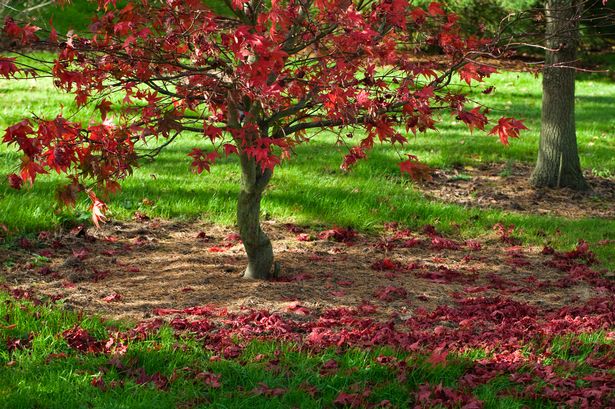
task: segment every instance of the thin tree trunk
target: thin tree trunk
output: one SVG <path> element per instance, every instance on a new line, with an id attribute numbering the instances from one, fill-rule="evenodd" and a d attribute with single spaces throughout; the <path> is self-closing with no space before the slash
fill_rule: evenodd
<path id="1" fill-rule="evenodd" d="M 585 190 L 589 187 L 583 176 L 577 149 L 575 117 L 575 70 L 572 66 L 575 61 L 579 33 L 578 29 L 579 7 L 577 0 L 548 0 L 546 7 L 546 40 L 547 45 L 546 58 L 542 84 L 543 92 L 540 143 L 537 162 L 530 181 L 533 186 L 554 188 L 567 187 L 577 190 Z"/>
<path id="2" fill-rule="evenodd" d="M 271 277 L 274 263 L 274 258 L 272 246 L 268 237 L 262 229 L 260 223 L 260 206 L 262 194 L 272 175 L 271 170 L 267 169 L 263 172 L 256 164 L 254 158 L 249 158 L 242 153 L 241 158 L 242 179 L 237 210 L 237 220 L 241 236 L 248 258 L 248 265 L 244 273 L 243 278 L 264 280 Z"/>
<path id="3" fill-rule="evenodd" d="M 270 169 L 262 170 L 253 157 L 249 157 L 241 148 L 246 141 L 237 138 L 236 143 L 240 150 L 241 184 L 237 207 L 237 221 L 242 241 L 248 257 L 248 264 L 243 276 L 247 279 L 258 279 L 265 280 L 271 278 L 273 274 L 274 258 L 271 242 L 261 227 L 260 220 L 260 208 L 262 195 L 274 172 Z M 240 118 L 240 110 L 234 98 L 229 97 L 228 101 L 227 122 L 230 128 L 241 129 L 243 120 L 255 121 L 260 111 L 260 106 L 254 103 L 245 118 Z M 268 128 L 260 128 L 260 135 L 268 135 Z M 249 141 L 253 141 L 259 135 L 253 135 Z"/>

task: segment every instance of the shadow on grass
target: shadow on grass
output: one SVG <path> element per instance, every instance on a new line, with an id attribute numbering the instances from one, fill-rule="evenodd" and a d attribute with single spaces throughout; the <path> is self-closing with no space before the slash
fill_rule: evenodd
<path id="1" fill-rule="evenodd" d="M 400 175 L 394 153 L 390 148 L 375 148 L 368 160 L 349 173 L 341 172 L 337 167 L 342 155 L 320 142 L 314 142 L 301 147 L 297 159 L 277 170 L 263 201 L 263 218 L 294 221 L 300 223 L 348 226 L 363 230 L 374 230 L 386 222 L 394 221 L 416 228 L 430 223 L 444 232 L 468 236 L 489 233 L 495 223 L 513 224 L 523 231 L 523 236 L 532 242 L 571 247 L 580 239 L 592 242 L 615 238 L 615 221 L 594 219 L 572 220 L 562 218 L 507 213 L 497 210 L 483 210 L 426 200 L 407 179 Z M 181 147 L 173 147 L 154 163 L 144 165 L 135 176 L 124 182 L 122 192 L 108 201 L 115 217 L 129 218 L 138 210 L 153 217 L 204 218 L 224 224 L 234 224 L 239 175 L 236 158 L 224 159 L 212 170 L 212 174 L 197 176 L 187 173 L 188 162 Z M 5 211 L 0 217 L 0 222 L 25 233 L 51 228 L 66 221 L 88 220 L 87 204 L 82 201 L 76 212 L 68 208 L 57 214 L 53 213 L 57 181 L 42 177 L 34 188 L 16 191 L 0 185 L 0 205 Z M 486 155 L 495 142 L 474 146 L 474 152 Z M 441 141 L 445 149 L 453 150 L 453 142 Z M 145 198 L 153 200 L 154 206 L 143 205 Z"/>

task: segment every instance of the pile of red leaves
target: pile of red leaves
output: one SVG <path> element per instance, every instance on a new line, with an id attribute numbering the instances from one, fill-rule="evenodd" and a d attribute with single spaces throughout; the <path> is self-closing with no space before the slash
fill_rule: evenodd
<path id="1" fill-rule="evenodd" d="M 483 350 L 486 358 L 474 360 L 461 376 L 455 388 L 434 384 L 420 384 L 411 400 L 419 407 L 482 408 L 482 403 L 471 394 L 474 389 L 502 376 L 516 386 L 504 393 L 523 399 L 547 399 L 558 406 L 587 408 L 609 407 L 615 388 L 615 348 L 615 281 L 595 267 L 597 261 L 588 244 L 582 241 L 571 251 L 558 251 L 549 247 L 543 248 L 540 262 L 559 273 L 548 279 L 535 274 L 516 281 L 498 271 L 479 278 L 470 268 L 442 265 L 438 254 L 430 261 L 404 261 L 393 249 L 420 246 L 421 250 L 463 252 L 462 266 L 481 258 L 481 243 L 472 240 L 464 242 L 448 239 L 428 225 L 420 235 L 392 224 L 373 247 L 385 254 L 371 263 L 372 275 L 386 275 L 390 284 L 371 287 L 372 298 L 357 305 L 318 309 L 306 306 L 310 300 L 291 298 L 283 310 L 273 311 L 261 308 L 232 311 L 217 305 L 199 305 L 186 308 L 160 308 L 153 310 L 156 318 L 140 322 L 130 330 L 97 338 L 79 325 L 64 331 L 61 336 L 76 353 L 122 356 L 131 341 L 143 340 L 166 324 L 180 337 L 187 334 L 197 339 L 211 354 L 211 360 L 240 359 L 247 345 L 254 340 L 294 343 L 299 349 L 317 353 L 326 349 L 389 347 L 419 358 L 415 361 L 380 355 L 373 363 L 391 368 L 399 382 L 405 382 L 420 365 L 447 366 L 461 353 L 472 350 Z M 451 283 L 461 289 L 452 293 L 452 303 L 426 309 L 413 304 L 411 289 L 400 285 L 395 278 L 408 275 L 446 289 Z M 595 293 L 582 302 L 558 306 L 527 302 L 516 295 L 576 287 L 580 282 Z M 513 228 L 499 225 L 494 229 L 503 249 L 503 262 L 513 269 L 528 267 L 530 256 L 515 237 Z M 147 373 L 139 363 L 128 364 L 112 359 L 108 365 L 125 379 L 166 389 L 174 379 L 157 373 Z M 349 388 L 340 392 L 333 403 L 341 407 L 386 407 L 390 402 L 370 402 L 370 390 Z M 311 240 L 327 240 L 356 245 L 362 240 L 353 230 L 336 228 L 312 235 L 293 227 L 286 227 L 294 234 L 304 234 Z M 571 355 L 588 348 L 580 335 L 602 333 L 610 343 L 597 344 L 580 359 L 563 359 L 551 346 L 564 339 Z M 184 368 L 181 375 L 217 389 L 225 381 L 217 374 Z M 341 296 L 356 284 L 352 280 L 330 278 L 332 296 Z M 32 335 L 4 339 L 9 351 L 30 347 Z M 261 383 L 250 392 L 271 398 L 283 394 L 285 390 Z M 41 303 L 33 291 L 4 287 L 15 298 Z M 336 360 L 329 360 L 319 369 L 322 377 L 337 373 L 341 370 Z M 278 283 L 315 280 L 308 272 L 279 278 Z M 101 376 L 91 381 L 94 386 L 105 390 L 118 386 Z M 238 237 L 230 235 L 217 247 L 224 251 L 238 243 Z M 103 299 L 108 303 L 122 303 L 122 295 L 114 291 Z M 389 305 L 413 307 L 409 310 L 382 312 Z M 74 259 L 81 260 L 90 256 L 87 250 L 74 252 Z M 313 255 L 315 260 L 329 260 L 333 255 Z M 96 271 L 92 280 L 105 279 L 104 273 Z M 32 247 L 33 243 L 23 241 L 23 246 Z M 273 358 L 267 365 L 278 366 Z M 54 273 L 40 270 L 47 277 Z M 51 237 L 43 237 L 50 244 Z"/>

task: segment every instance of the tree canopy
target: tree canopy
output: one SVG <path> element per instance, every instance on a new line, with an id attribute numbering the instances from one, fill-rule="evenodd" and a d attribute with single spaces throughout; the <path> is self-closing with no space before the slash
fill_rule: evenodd
<path id="1" fill-rule="evenodd" d="M 341 167 L 346 170 L 365 156 L 377 141 L 399 147 L 400 170 L 416 178 L 425 177 L 426 169 L 411 152 L 405 152 L 408 134 L 434 129 L 449 113 L 472 129 L 486 130 L 488 109 L 471 101 L 460 81 L 472 86 L 497 70 L 479 59 L 498 56 L 501 51 L 492 39 L 463 34 L 456 15 L 447 13 L 439 2 L 416 8 L 406 0 L 225 0 L 229 13 L 219 14 L 199 0 L 139 1 L 121 5 L 114 0 L 98 0 L 99 10 L 87 34 L 70 32 L 63 38 L 54 30 L 43 34 L 33 25 L 7 20 L 4 29 L 14 48 L 39 44 L 59 50 L 54 62 L 36 61 L 48 68 L 33 70 L 26 67 L 29 56 L 0 58 L 0 76 L 13 77 L 46 73 L 52 76 L 57 87 L 74 94 L 77 106 L 94 103 L 102 119 L 83 124 L 70 121 L 61 114 L 54 118 L 28 118 L 6 129 L 3 141 L 17 146 L 23 154 L 20 173 L 8 176 L 13 187 L 19 188 L 24 181 L 33 183 L 38 175 L 52 171 L 67 174 L 69 183 L 57 193 L 63 203 L 72 204 L 79 192 L 86 191 L 91 199 L 94 224 L 104 217 L 105 204 L 99 198 L 101 192 L 116 192 L 120 187 L 117 181 L 129 175 L 142 157 L 153 157 L 186 131 L 197 132 L 212 143 L 209 150 L 195 148 L 189 153 L 195 173 L 206 171 L 223 156 L 240 155 L 245 192 L 257 194 L 255 207 L 276 166 L 292 156 L 295 145 L 309 141 L 318 129 L 336 132 L 337 143 L 348 148 Z M 505 143 L 525 128 L 519 120 L 503 117 L 489 131 Z M 422 55 L 424 49 L 437 50 L 437 54 Z"/>

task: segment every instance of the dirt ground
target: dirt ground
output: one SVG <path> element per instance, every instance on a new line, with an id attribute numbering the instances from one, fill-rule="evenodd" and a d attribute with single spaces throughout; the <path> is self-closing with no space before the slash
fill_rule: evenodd
<path id="1" fill-rule="evenodd" d="M 495 238 L 486 242 L 459 243 L 422 234 L 401 234 L 402 239 L 393 239 L 398 233 L 391 232 L 387 237 L 357 237 L 353 243 L 340 243 L 330 240 L 298 241 L 295 226 L 267 223 L 266 229 L 273 239 L 274 248 L 282 267 L 280 279 L 269 282 L 250 281 L 240 278 L 245 261 L 243 249 L 232 231 L 211 225 L 155 221 L 108 224 L 101 230 L 79 235 L 67 233 L 50 238 L 51 248 L 35 251 L 47 255 L 50 262 L 42 265 L 31 249 L 12 256 L 17 262 L 3 271 L 6 284 L 64 300 L 69 307 L 114 318 L 142 319 L 165 313 L 159 309 L 179 309 L 207 305 L 235 311 L 245 308 L 262 309 L 274 312 L 301 314 L 304 308 L 314 312 L 341 306 L 357 307 L 366 301 L 377 306 L 382 317 L 409 318 L 416 307 L 431 309 L 444 304 L 449 304 L 462 295 L 491 296 L 500 295 L 550 309 L 600 296 L 594 287 L 579 281 L 568 287 L 558 287 L 551 284 L 566 281 L 566 273 L 547 265 L 550 256 L 542 254 L 539 248 L 513 246 Z M 56 241 L 62 243 L 62 247 L 52 248 Z"/>
<path id="2" fill-rule="evenodd" d="M 527 182 L 532 170 L 529 165 L 521 164 L 508 165 L 504 164 L 486 165 L 477 168 L 466 167 L 447 171 L 438 170 L 434 172 L 432 181 L 423 185 L 421 189 L 425 195 L 441 201 L 458 204 L 470 207 L 493 208 L 522 213 L 557 216 L 575 219 L 591 217 L 615 219 L 615 180 L 596 177 L 587 172 L 585 176 L 592 189 L 586 192 L 576 192 L 570 189 L 532 189 Z"/>
<path id="3" fill-rule="evenodd" d="M 363 236 L 344 229 L 320 231 L 269 221 L 263 226 L 272 239 L 276 256 L 282 267 L 280 278 L 269 282 L 250 281 L 240 278 L 246 263 L 242 244 L 234 230 L 210 224 L 151 220 L 139 214 L 133 222 L 109 222 L 100 229 L 81 229 L 54 233 L 42 232 L 36 241 L 20 240 L 18 249 L 0 253 L 0 273 L 6 285 L 63 300 L 68 307 L 116 318 L 143 319 L 171 312 L 163 309 L 180 309 L 208 305 L 235 311 L 247 308 L 299 315 L 342 306 L 356 307 L 366 303 L 376 305 L 382 318 L 409 318 L 418 307 L 429 309 L 453 303 L 461 296 L 503 296 L 551 309 L 571 303 L 580 303 L 609 290 L 583 280 L 571 280 L 570 273 L 557 262 L 557 256 L 536 247 L 521 246 L 505 226 L 481 241 L 460 242 L 443 237 L 429 227 L 416 233 L 391 225 L 379 236 Z M 613 217 L 615 213 L 615 181 L 589 177 L 594 190 L 588 193 L 528 189 L 525 182 L 530 168 L 493 166 L 480 169 L 459 169 L 448 173 L 437 171 L 434 181 L 422 187 L 427 196 L 468 206 L 493 207 L 506 210 L 573 217 Z"/>

